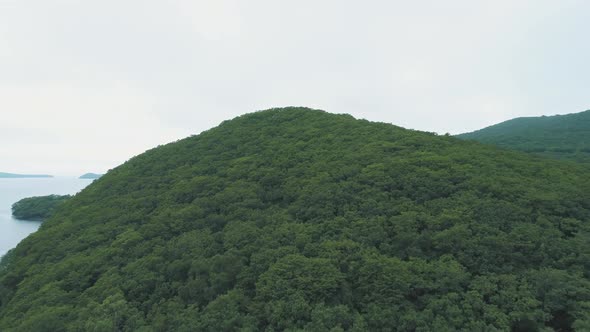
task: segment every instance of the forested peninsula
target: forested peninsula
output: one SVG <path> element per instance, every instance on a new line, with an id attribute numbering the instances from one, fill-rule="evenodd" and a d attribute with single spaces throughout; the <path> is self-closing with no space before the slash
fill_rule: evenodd
<path id="1" fill-rule="evenodd" d="M 7 254 L 0 265 L 0 331 L 554 331 L 590 331 L 590 177 L 586 165 L 544 158 L 473 142 L 304 108 L 294 107 L 262 111 L 237 117 L 203 133 L 147 151 L 112 170 L 67 201 L 40 228 Z"/>
<path id="2" fill-rule="evenodd" d="M 47 219 L 52 216 L 59 207 L 65 202 L 71 198 L 70 194 L 62 196 L 58 195 L 49 195 L 47 196 L 41 196 L 25 198 L 20 200 L 12 205 L 12 213 L 15 218 L 22 220 L 42 221 Z"/>

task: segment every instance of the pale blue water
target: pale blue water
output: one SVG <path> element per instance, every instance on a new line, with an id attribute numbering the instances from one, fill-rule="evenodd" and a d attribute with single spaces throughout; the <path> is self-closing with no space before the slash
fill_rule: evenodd
<path id="1" fill-rule="evenodd" d="M 34 221 L 23 221 L 12 218 L 11 209 L 12 204 L 21 199 L 26 197 L 56 194 L 62 195 L 69 194 L 75 194 L 90 184 L 93 180 L 64 177 L 54 177 L 56 178 L 6 179 L 0 179 L 0 258 L 9 250 L 14 247 L 29 234 L 37 230 L 41 223 Z"/>

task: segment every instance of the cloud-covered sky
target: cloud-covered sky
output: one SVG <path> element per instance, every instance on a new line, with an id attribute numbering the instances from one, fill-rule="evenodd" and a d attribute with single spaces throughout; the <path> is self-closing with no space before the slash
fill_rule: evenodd
<path id="1" fill-rule="evenodd" d="M 458 133 L 469 131 L 519 116 L 562 114 L 590 109 L 590 45 L 588 41 L 590 2 L 585 0 L 458 0 L 384 1 L 310 0 L 288 1 L 266 0 L 124 0 L 85 1 L 81 0 L 0 0 L 0 171 L 75 175 L 89 171 L 103 172 L 152 147 L 209 129 L 223 120 L 260 109 L 292 105 L 307 106 L 426 131 Z"/>

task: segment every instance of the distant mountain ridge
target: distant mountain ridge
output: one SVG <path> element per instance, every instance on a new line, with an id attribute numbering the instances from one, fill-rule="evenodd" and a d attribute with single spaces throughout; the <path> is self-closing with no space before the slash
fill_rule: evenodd
<path id="1" fill-rule="evenodd" d="M 536 154 L 557 159 L 570 160 L 579 162 L 590 163 L 590 109 L 583 112 L 563 115 L 532 117 L 523 117 L 510 120 L 472 132 L 457 135 L 458 138 L 478 141 L 484 143 L 492 144 L 502 147 Z"/>
<path id="2" fill-rule="evenodd" d="M 0 172 L 0 178 L 50 178 L 54 177 L 51 175 L 43 175 L 45 174 L 40 175 L 22 174 L 17 174 Z"/>

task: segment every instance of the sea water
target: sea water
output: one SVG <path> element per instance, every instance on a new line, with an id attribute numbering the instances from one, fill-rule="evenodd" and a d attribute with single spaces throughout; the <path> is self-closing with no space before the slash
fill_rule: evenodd
<path id="1" fill-rule="evenodd" d="M 52 178 L 35 178 L 13 179 L 0 179 L 0 258 L 9 250 L 15 247 L 24 238 L 39 228 L 41 222 L 18 220 L 13 218 L 11 208 L 12 204 L 23 198 L 35 196 L 41 196 L 55 194 L 59 195 L 74 194 L 78 192 L 90 184 L 93 180 L 70 177 L 56 177 Z"/>

